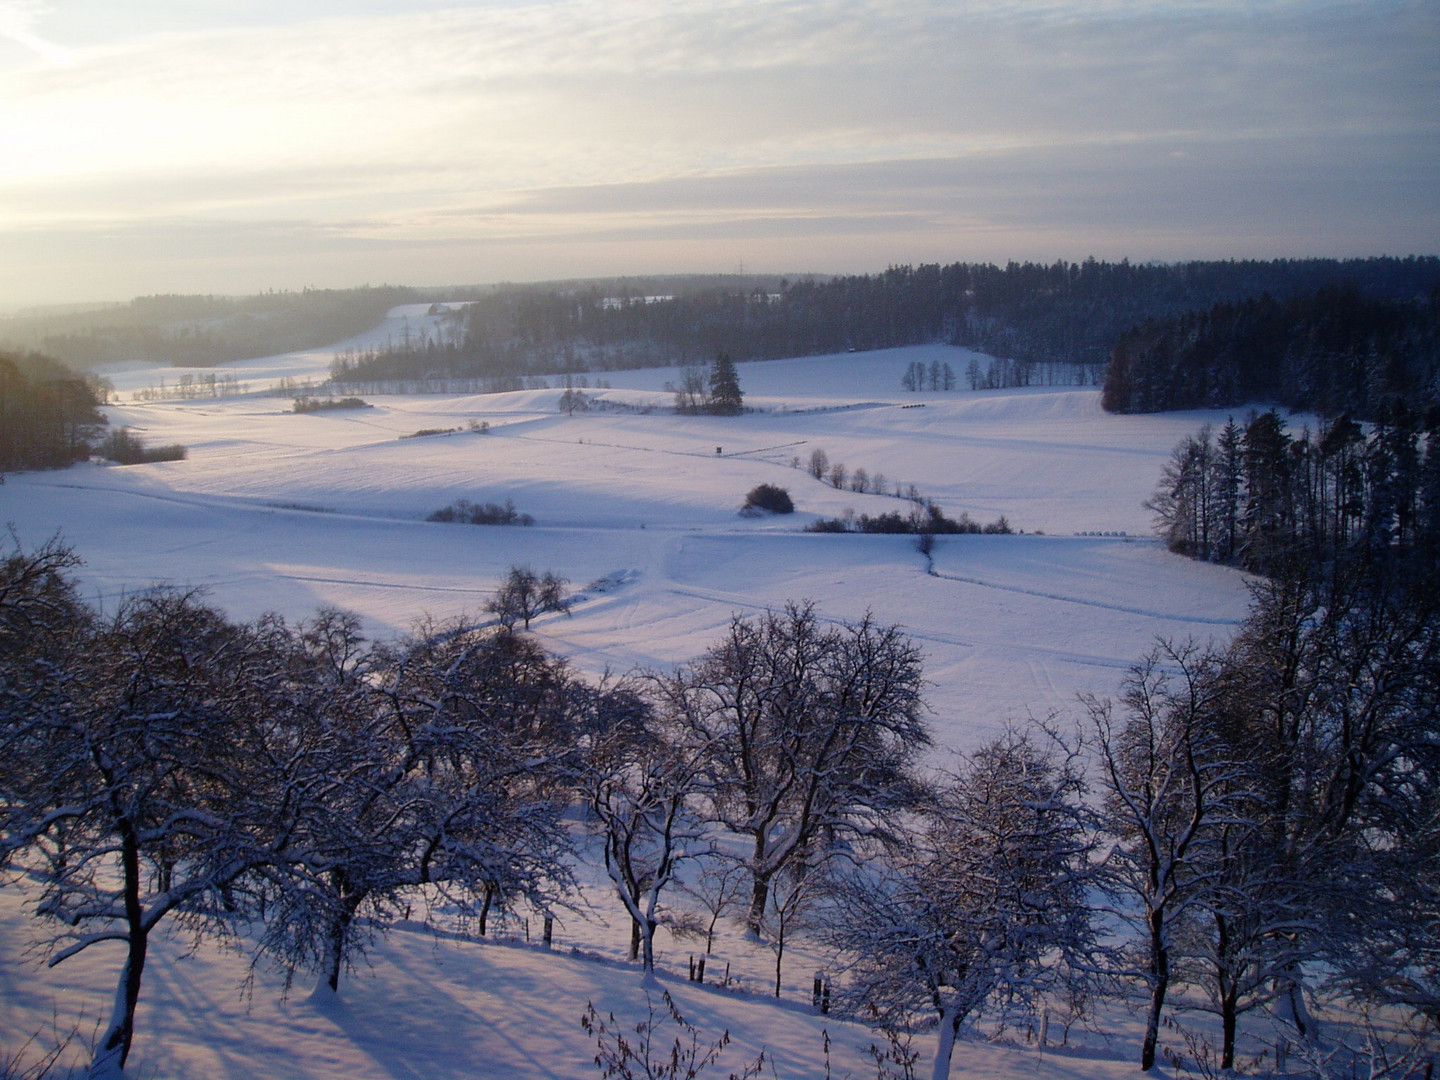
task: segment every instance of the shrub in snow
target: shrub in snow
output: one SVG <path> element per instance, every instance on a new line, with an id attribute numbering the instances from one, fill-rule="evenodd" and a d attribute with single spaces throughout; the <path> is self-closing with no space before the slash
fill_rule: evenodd
<path id="1" fill-rule="evenodd" d="M 744 510 L 755 508 L 777 514 L 788 514 L 794 512 L 794 505 L 788 490 L 768 483 L 758 485 L 747 493 Z"/>
<path id="2" fill-rule="evenodd" d="M 303 414 L 324 411 L 368 408 L 372 407 L 369 403 L 358 397 L 347 397 L 339 399 L 332 399 L 321 400 L 304 396 L 295 399 L 292 407 L 294 412 Z"/>
<path id="3" fill-rule="evenodd" d="M 182 460 L 187 456 L 187 449 L 179 444 L 149 448 L 141 438 L 135 435 L 126 426 L 111 432 L 97 449 L 101 456 L 122 465 Z"/>
<path id="4" fill-rule="evenodd" d="M 507 525 L 530 526 L 534 524 L 534 519 L 530 514 L 517 512 L 512 500 L 508 499 L 503 506 L 492 502 L 478 504 L 462 499 L 449 506 L 439 509 L 428 516 L 426 520 L 433 522 L 454 522 L 481 525 Z"/>
<path id="5" fill-rule="evenodd" d="M 693 1080 L 715 1063 L 732 1039 L 728 1030 L 714 1041 L 702 1041 L 699 1029 L 684 1019 L 668 991 L 662 991 L 663 1010 L 657 1008 L 647 991 L 647 1018 L 634 1026 L 632 1037 L 611 1012 L 603 1018 L 590 1002 L 581 1019 L 581 1027 L 596 1040 L 595 1066 L 607 1080 Z M 730 1073 L 730 1080 L 747 1080 L 760 1075 L 766 1057 L 763 1051 L 755 1061 L 746 1065 L 739 1074 Z M 665 1024 L 674 1024 L 681 1033 L 668 1042 L 658 1032 Z"/>

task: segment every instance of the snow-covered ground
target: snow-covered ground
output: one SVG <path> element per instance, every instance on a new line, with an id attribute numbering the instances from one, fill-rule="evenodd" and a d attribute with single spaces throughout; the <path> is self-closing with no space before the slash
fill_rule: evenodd
<path id="1" fill-rule="evenodd" d="M 499 942 L 463 942 L 436 936 L 418 925 L 401 925 L 375 947 L 365 968 L 341 981 L 339 995 L 297 983 L 286 996 L 279 975 L 262 971 L 246 989 L 247 959 L 209 945 L 191 953 L 173 936 L 151 947 L 138 1014 L 136 1039 L 126 1075 L 167 1080 L 580 1080 L 600 1076 L 591 1061 L 597 1048 L 578 1023 L 591 1002 L 603 1018 L 614 1012 L 632 1043 L 635 1023 L 646 1018 L 646 992 L 634 967 L 560 939 L 549 953 L 517 936 Z M 865 1025 L 817 1014 L 808 997 L 814 969 L 803 957 L 787 960 L 786 994 L 778 1002 L 761 987 L 770 955 L 762 949 L 748 961 L 748 990 L 711 985 L 724 963 L 712 960 L 705 987 L 690 983 L 683 971 L 694 944 L 681 944 L 648 993 L 659 1010 L 661 991 L 669 991 L 683 1016 L 708 1043 L 729 1031 L 733 1044 L 703 1079 L 725 1077 L 766 1052 L 765 1080 L 822 1080 L 824 1039 L 830 1037 L 833 1080 L 868 1080 L 876 1074 L 865 1049 L 886 1040 Z M 114 954 L 96 948 L 52 971 L 42 972 L 20 946 L 34 926 L 8 888 L 0 891 L 0 1063 L 32 1031 L 44 1029 L 39 1045 L 51 1039 L 52 1016 L 64 1034 L 75 1030 L 77 1051 L 105 1018 L 118 962 Z M 1116 1015 L 1121 1037 L 1074 1031 L 1070 1047 L 1061 1047 L 1058 1023 L 1049 1047 L 971 1040 L 957 1045 L 951 1075 L 957 1078 L 1107 1080 L 1135 1074 L 1133 1022 Z M 935 1038 L 921 1033 L 912 1044 L 922 1055 L 919 1075 L 926 1075 Z M 684 1032 L 669 1023 L 657 1031 L 657 1058 Z"/>
<path id="2" fill-rule="evenodd" d="M 678 417 L 667 411 L 673 368 L 613 373 L 591 412 L 559 413 L 559 389 L 464 397 L 372 397 L 373 409 L 294 414 L 287 399 L 259 394 L 279 378 L 323 380 L 334 348 L 226 366 L 251 395 L 179 402 L 134 402 L 133 391 L 176 381 L 175 369 L 110 371 L 122 402 L 107 412 L 153 444 L 184 443 L 188 460 L 124 468 L 98 465 L 8 477 L 0 492 L 0 516 L 29 547 L 59 531 L 86 561 L 79 573 L 86 594 L 99 605 L 158 582 L 201 586 L 237 619 L 274 610 L 299 620 L 324 603 L 357 610 L 374 637 L 401 633 L 420 615 L 476 614 L 513 563 L 557 571 L 584 590 L 571 618 L 548 616 L 535 625 L 542 642 L 588 672 L 669 665 L 701 654 L 732 617 L 807 598 L 828 618 L 896 621 L 923 646 L 938 743 L 963 750 L 1025 715 L 1077 716 L 1077 694 L 1106 695 L 1156 637 L 1226 637 L 1244 615 L 1247 593 L 1241 574 L 1171 556 L 1149 534 L 1147 498 L 1174 443 L 1224 413 L 1106 416 L 1096 390 L 1067 388 L 913 394 L 899 389 L 907 365 L 940 359 L 962 373 L 971 354 L 939 346 L 740 365 L 748 412 L 736 418 Z M 136 1076 L 575 1077 L 594 1074 L 578 1019 L 587 999 L 632 1018 L 641 1001 L 633 970 L 516 947 L 439 942 L 404 929 L 377 950 L 374 970 L 343 985 L 340 1002 L 280 997 L 277 979 L 263 974 L 245 1000 L 236 989 L 245 961 L 208 947 L 182 960 L 174 943 L 147 968 L 133 1067 Z M 839 491 L 791 466 L 819 447 L 834 461 L 916 487 L 952 516 L 1005 517 L 1025 535 L 944 537 L 936 545 L 933 574 L 909 537 L 803 534 L 802 525 L 819 517 L 909 509 L 895 497 Z M 0 1046 L 58 1017 L 98 1017 L 114 970 L 86 957 L 45 973 L 20 955 L 28 931 L 17 888 L 0 889 Z M 817 1076 L 821 1021 L 808 1012 L 801 959 L 784 1009 L 672 981 L 685 1013 L 713 1035 L 728 1026 L 742 1052 L 779 1051 L 779 1077 Z M 969 1044 L 956 1054 L 956 1075 L 1110 1076 L 1128 1070 L 1129 1046 L 1077 1056 Z M 426 523 L 426 514 L 458 499 L 513 503 L 537 520 L 529 529 Z M 797 514 L 753 520 L 737 515 L 747 490 L 764 481 L 790 489 Z M 837 1074 L 873 1075 L 860 1053 L 870 1033 L 827 1020 L 837 1044 Z M 564 946 L 618 954 L 618 931 L 576 918 Z M 427 320 L 425 305 L 399 310 L 368 339 L 381 342 Z M 737 963 L 757 986 L 770 956 L 736 949 Z M 453 433 L 401 439 L 422 429 L 454 429 Z M 689 945 L 670 946 L 671 971 Z"/>

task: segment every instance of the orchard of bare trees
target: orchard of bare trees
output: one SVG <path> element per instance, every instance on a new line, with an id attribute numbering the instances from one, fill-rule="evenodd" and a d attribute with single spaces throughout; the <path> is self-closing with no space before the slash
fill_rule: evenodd
<path id="1" fill-rule="evenodd" d="M 1260 582 L 1251 615 L 1229 646 L 1165 641 L 1135 665 L 1113 700 L 1086 700 L 1069 728 L 1058 718 L 1013 729 L 948 765 L 931 744 L 921 650 L 895 625 L 831 620 L 803 601 L 732 623 L 703 655 L 673 670 L 584 679 L 518 628 L 554 605 L 482 625 L 424 623 L 402 640 L 368 642 L 355 615 L 327 608 L 294 627 L 273 616 L 237 624 L 191 591 L 146 591 L 100 612 L 79 597 L 75 553 L 54 542 L 0 558 L 0 850 L 7 886 L 33 889 L 38 938 L 56 965 L 102 942 L 120 943 L 113 1014 L 97 1039 L 92 1075 L 115 1075 L 130 1054 L 152 936 L 174 925 L 200 940 L 228 937 L 335 992 L 367 944 L 398 918 L 444 918 L 477 936 L 518 908 L 548 917 L 584 906 L 576 884 L 584 860 L 601 866 L 613 909 L 632 926 L 631 957 L 652 978 L 667 926 L 713 940 L 717 922 L 730 917 L 773 952 L 778 995 L 788 948 L 799 939 L 832 957 L 838 1010 L 897 1031 L 937 1031 L 936 1077 L 945 1077 L 969 1024 L 1033 1025 L 1042 1013 L 1082 1023 L 1100 1002 L 1129 1002 L 1146 1020 L 1137 1063 L 1152 1069 L 1179 995 L 1219 1017 L 1218 1067 L 1233 1068 L 1240 1031 L 1260 1011 L 1301 1044 L 1316 1037 L 1314 1002 L 1388 1012 L 1421 1033 L 1400 1056 L 1419 1070 L 1440 1015 L 1440 624 L 1432 591 L 1387 589 L 1365 574 Z"/>

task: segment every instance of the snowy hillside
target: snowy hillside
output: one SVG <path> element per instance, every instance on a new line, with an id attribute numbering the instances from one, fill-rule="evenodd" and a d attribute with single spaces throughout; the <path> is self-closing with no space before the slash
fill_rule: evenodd
<path id="1" fill-rule="evenodd" d="M 133 390 L 176 379 L 174 368 L 116 374 L 122 403 L 106 411 L 151 443 L 189 446 L 189 460 L 124 468 L 96 465 L 12 477 L 0 494 L 0 514 L 31 545 L 60 530 L 86 561 L 81 580 L 100 602 L 158 582 L 205 586 L 215 602 L 242 619 L 273 609 L 294 620 L 327 603 L 359 611 L 371 635 L 402 633 L 419 614 L 477 613 L 511 564 L 552 570 L 589 589 L 570 619 L 548 618 L 538 627 L 545 644 L 593 671 L 668 664 L 698 655 L 733 615 L 808 597 L 828 616 L 852 620 L 867 611 L 903 626 L 924 645 L 941 741 L 966 747 L 1011 716 L 1066 710 L 1080 691 L 1104 694 L 1156 636 L 1223 636 L 1243 612 L 1247 592 L 1239 574 L 1168 555 L 1149 535 L 1150 514 L 1142 507 L 1174 442 L 1217 414 L 1105 415 L 1095 390 L 1073 388 L 914 394 L 899 389 L 907 364 L 940 358 L 963 370 L 964 350 L 932 347 L 741 365 L 741 382 L 753 412 L 734 418 L 675 416 L 667 410 L 673 369 L 613 373 L 614 389 L 589 392 L 602 407 L 568 416 L 558 412 L 559 389 L 461 397 L 375 397 L 372 408 L 298 415 L 287 398 L 261 395 L 277 378 L 322 379 L 333 351 L 321 350 L 232 366 L 248 397 L 133 403 Z M 953 516 L 965 511 L 982 523 L 1003 515 L 1025 536 L 942 538 L 931 576 L 909 537 L 804 535 L 802 525 L 821 517 L 908 509 L 903 499 L 836 490 L 790 465 L 818 448 L 835 462 L 917 488 Z M 538 522 L 529 529 L 427 524 L 426 515 L 461 498 L 513 504 Z M 747 490 L 763 481 L 790 489 L 799 512 L 792 516 L 748 520 L 737 515 Z M 377 339 L 426 319 L 423 305 L 397 311 Z M 401 438 L 435 428 L 451 434 Z"/>
<path id="2" fill-rule="evenodd" d="M 199 586 L 237 619 L 275 610 L 295 621 L 328 604 L 358 611 L 371 637 L 401 634 L 421 615 L 477 614 L 512 564 L 556 571 L 581 589 L 572 617 L 545 616 L 534 627 L 542 643 L 589 673 L 667 666 L 699 655 L 733 618 L 807 598 L 828 619 L 898 622 L 922 648 L 938 751 L 972 748 L 1014 718 L 1076 715 L 1078 693 L 1112 694 L 1122 673 L 1159 637 L 1225 638 L 1244 614 L 1248 592 L 1240 573 L 1171 556 L 1150 535 L 1146 499 L 1175 441 L 1222 414 L 1104 415 L 1097 390 L 1066 388 L 908 394 L 899 383 L 910 362 L 942 360 L 963 371 L 969 353 L 940 346 L 740 365 L 748 412 L 733 418 L 676 416 L 668 409 L 673 368 L 613 373 L 585 411 L 561 413 L 559 388 L 482 396 L 369 397 L 373 408 L 294 414 L 289 399 L 265 393 L 278 379 L 322 380 L 334 349 L 270 358 L 228 368 L 249 394 L 191 401 L 134 401 L 134 392 L 179 378 L 176 369 L 111 371 L 121 401 L 106 411 L 152 444 L 186 444 L 188 460 L 123 468 L 98 464 L 5 477 L 0 514 L 27 548 L 59 532 L 82 558 L 82 593 L 101 606 L 157 582 Z M 403 927 L 375 951 L 373 968 L 344 983 L 340 1000 L 310 998 L 308 985 L 281 999 L 278 975 L 264 971 L 242 998 L 245 960 L 208 945 L 192 957 L 174 940 L 148 969 L 132 1070 L 136 1076 L 413 1077 L 576 1077 L 595 1074 L 578 1020 L 587 1000 L 633 1019 L 643 1004 L 634 970 L 619 964 L 621 921 L 597 881 L 593 915 L 567 919 L 555 951 L 602 955 L 606 961 L 546 954 L 522 945 L 462 944 Z M 726 1068 L 767 1047 L 782 1078 L 818 1076 L 822 1026 L 836 1042 L 836 1076 L 874 1074 L 863 1053 L 872 1032 L 812 1015 L 806 991 L 814 960 L 788 960 L 784 1005 L 689 985 L 680 973 L 693 944 L 666 940 L 661 964 L 685 1014 L 713 1037 L 727 1027 L 737 1039 Z M 51 1022 L 92 1024 L 104 1012 L 114 958 L 99 953 L 44 973 L 24 953 L 30 922 L 17 887 L 0 889 L 0 1046 Z M 804 534 L 805 523 L 844 514 L 909 510 L 896 496 L 837 490 L 793 466 L 819 448 L 834 462 L 916 488 L 950 514 L 988 522 L 1002 515 L 1023 535 L 941 536 L 930 568 L 911 537 Z M 1131 1047 L 1094 1036 L 1085 1054 L 974 1045 L 956 1052 L 956 1076 L 1105 1077 L 1130 1071 Z M 537 522 L 530 528 L 427 523 L 428 513 L 460 499 L 513 504 Z M 747 490 L 763 482 L 789 489 L 797 514 L 751 519 L 738 515 Z M 732 935 L 727 945 L 740 983 L 759 990 L 773 961 L 767 950 Z M 370 341 L 424 328 L 423 306 L 397 311 Z"/>

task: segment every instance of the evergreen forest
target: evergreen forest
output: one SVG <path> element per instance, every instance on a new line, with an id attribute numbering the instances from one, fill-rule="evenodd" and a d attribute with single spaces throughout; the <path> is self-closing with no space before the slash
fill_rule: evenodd
<path id="1" fill-rule="evenodd" d="M 1148 321 L 1126 333 L 1116 345 L 1107 373 L 1103 401 L 1107 411 L 1146 412 L 1237 405 L 1260 400 L 1331 417 L 1346 413 L 1373 420 L 1395 400 L 1419 409 L 1440 402 L 1440 286 L 1421 297 L 1387 298 L 1365 294 L 1356 284 L 1349 283 L 1282 300 L 1268 294 L 1238 302 L 1226 302 L 1173 318 Z"/>
<path id="2" fill-rule="evenodd" d="M 22 469 L 62 467 L 89 456 L 91 442 L 108 422 L 97 409 L 104 399 L 94 379 L 82 378 L 61 363 L 40 354 L 0 352 L 0 473 Z"/>
<path id="3" fill-rule="evenodd" d="M 1148 320 L 1171 319 L 1221 303 L 1238 304 L 1267 295 L 1287 300 L 1342 286 L 1374 303 L 1410 302 L 1440 285 L 1440 258 L 1349 260 L 1200 261 L 1160 265 L 1102 261 L 898 266 L 877 274 L 794 280 L 767 278 L 631 280 L 499 287 L 465 307 L 462 326 L 445 340 L 416 340 L 338 356 L 331 372 L 338 383 L 350 385 L 431 378 L 510 380 L 529 375 L 707 362 L 722 350 L 739 362 L 946 341 L 1013 361 L 1008 380 L 1026 386 L 1040 364 L 1081 364 L 1099 374 L 1124 336 Z"/>
<path id="4" fill-rule="evenodd" d="M 368 287 L 340 290 L 305 289 L 299 292 L 271 292 L 248 297 L 168 294 L 140 297 L 125 304 L 24 312 L 0 323 L 0 346 L 39 351 L 80 369 L 107 363 L 142 360 L 197 367 L 327 345 L 370 329 L 394 306 L 419 300 L 413 290 L 401 287 Z"/>

